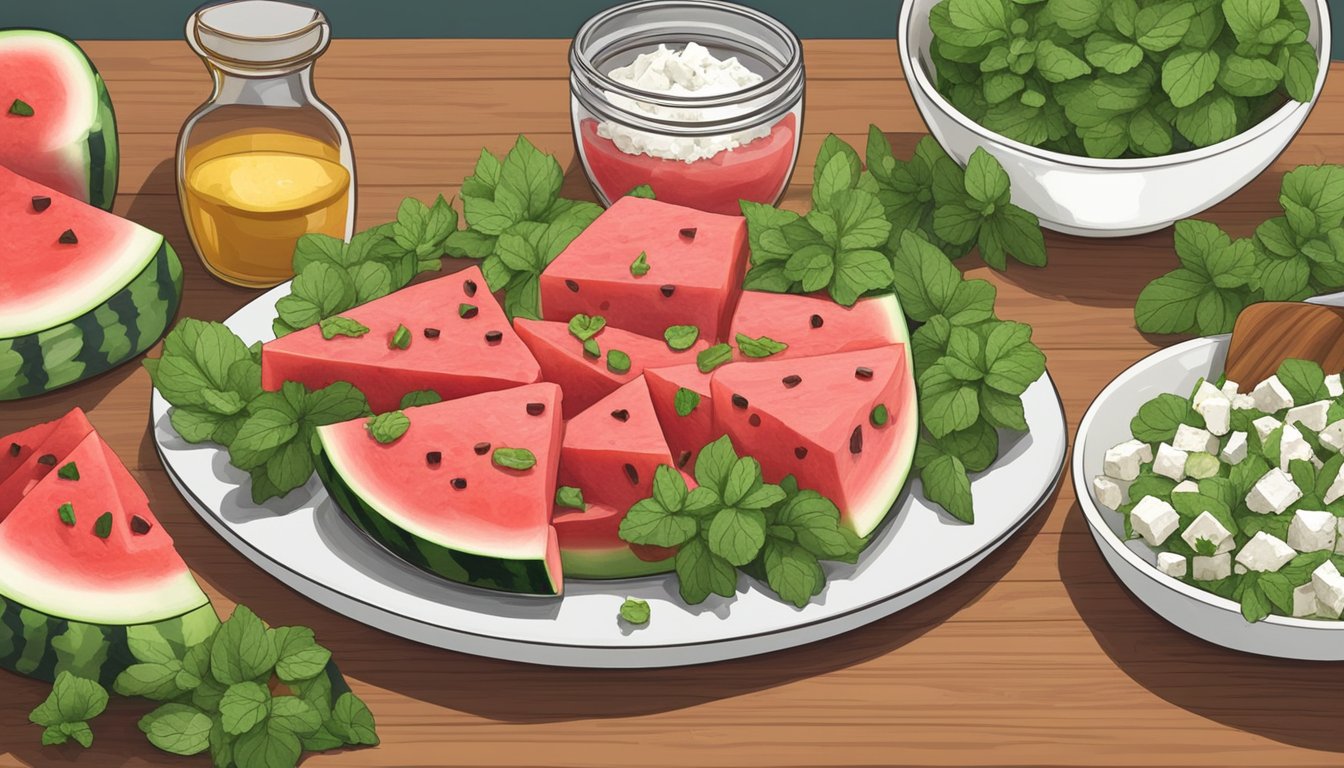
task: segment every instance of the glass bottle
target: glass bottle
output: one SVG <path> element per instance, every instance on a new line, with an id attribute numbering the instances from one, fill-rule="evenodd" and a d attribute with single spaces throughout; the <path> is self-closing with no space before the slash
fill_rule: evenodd
<path id="1" fill-rule="evenodd" d="M 253 288 L 276 285 L 292 276 L 292 257 L 297 239 L 305 233 L 320 233 L 349 240 L 355 219 L 355 168 L 350 138 L 342 121 L 313 91 L 313 67 L 331 39 L 326 17 L 314 8 L 272 0 L 238 0 L 200 8 L 186 22 L 187 41 L 203 59 L 215 86 L 209 99 L 186 120 L 179 137 L 176 165 L 179 199 L 193 244 L 208 270 L 225 281 Z"/>

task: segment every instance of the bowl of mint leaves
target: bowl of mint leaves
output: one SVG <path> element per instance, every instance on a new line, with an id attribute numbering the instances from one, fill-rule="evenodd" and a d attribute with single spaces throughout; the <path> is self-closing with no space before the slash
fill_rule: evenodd
<path id="1" fill-rule="evenodd" d="M 1119 237 L 1154 231 L 1203 211 L 1235 193 L 1274 161 L 1299 131 L 1319 96 L 1329 67 L 1330 29 L 1328 0 L 906 0 L 898 29 L 903 70 L 917 106 L 934 137 L 963 165 L 980 146 L 995 154 L 1011 177 L 1015 203 L 1036 214 L 1047 229 L 1088 237 Z"/>

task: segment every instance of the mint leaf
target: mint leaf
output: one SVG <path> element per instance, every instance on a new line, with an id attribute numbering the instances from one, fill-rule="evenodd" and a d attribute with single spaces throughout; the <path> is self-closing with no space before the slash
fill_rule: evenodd
<path id="1" fill-rule="evenodd" d="M 408 408 L 434 404 L 442 402 L 443 398 L 436 392 L 432 390 L 418 390 L 405 394 L 400 401 L 399 408 L 403 410 Z"/>
<path id="2" fill-rule="evenodd" d="M 945 454 L 934 459 L 920 471 L 920 477 L 925 495 L 929 500 L 941 506 L 958 520 L 969 523 L 974 523 L 974 512 L 970 484 L 965 468 L 957 457 Z"/>
<path id="3" fill-rule="evenodd" d="M 1289 359 L 1281 363 L 1276 373 L 1280 381 L 1293 397 L 1295 403 L 1304 404 L 1327 398 L 1328 394 L 1324 382 L 1325 375 L 1320 365 L 1311 360 Z"/>
<path id="4" fill-rule="evenodd" d="M 276 766 L 296 766 L 303 750 L 298 737 L 274 720 L 269 720 L 264 725 L 239 736 L 233 747 L 234 759 L 238 768 L 272 768 Z"/>
<path id="5" fill-rule="evenodd" d="M 729 474 L 738 459 L 730 439 L 725 435 L 702 448 L 697 458 L 695 470 L 695 478 L 699 486 L 706 488 L 717 494 L 722 494 Z"/>
<path id="6" fill-rule="evenodd" d="M 399 439 L 407 432 L 410 426 L 410 419 L 401 411 L 393 411 L 368 417 L 365 427 L 370 436 L 380 444 L 389 444 Z"/>
<path id="7" fill-rule="evenodd" d="M 607 353 L 607 366 L 608 370 L 619 375 L 627 374 L 631 368 L 631 360 L 628 354 L 618 349 L 609 349 Z"/>
<path id="8" fill-rule="evenodd" d="M 347 744 L 375 746 L 379 744 L 379 739 L 376 734 L 374 718 L 365 703 L 352 693 L 348 692 L 341 695 L 333 704 L 331 726 L 334 733 L 344 739 Z"/>
<path id="9" fill-rule="evenodd" d="M 213 677 L 221 683 L 228 685 L 255 679 L 273 669 L 277 659 L 277 652 L 264 624 L 251 610 L 239 604 L 229 619 L 222 623 L 215 635 L 211 651 L 210 670 Z"/>
<path id="10" fill-rule="evenodd" d="M 492 455 L 492 463 L 496 466 L 521 471 L 530 469 L 536 465 L 537 459 L 529 449 L 500 447 L 493 450 Z"/>
<path id="11" fill-rule="evenodd" d="M 771 537 L 764 545 L 762 556 L 767 584 L 785 601 L 802 608 L 824 589 L 826 579 L 816 555 L 797 544 Z"/>
<path id="12" fill-rule="evenodd" d="M 681 546 L 674 559 L 674 563 L 679 583 L 679 592 L 684 601 L 692 605 L 701 603 L 713 593 L 728 598 L 736 592 L 737 572 L 733 565 L 712 551 L 709 546 L 701 537 L 691 539 Z"/>
<path id="13" fill-rule="evenodd" d="M 684 387 L 679 387 L 674 396 L 674 408 L 678 416 L 685 417 L 690 415 L 699 405 L 701 401 L 701 396 L 696 392 Z"/>
<path id="14" fill-rule="evenodd" d="M 1218 75 L 1221 69 L 1221 59 L 1215 51 L 1190 50 L 1177 53 L 1164 61 L 1162 68 L 1162 88 L 1170 96 L 1172 104 L 1177 107 L 1188 107 L 1213 90 Z"/>
<path id="15" fill-rule="evenodd" d="M 108 694 L 97 682 L 75 676 L 66 670 L 57 674 L 52 690 L 48 697 L 30 713 L 29 718 L 32 723 L 47 727 L 57 727 L 64 723 L 81 723 L 93 719 L 102 713 L 108 701 Z"/>
<path id="16" fill-rule="evenodd" d="M 139 728 L 156 748 L 174 755 L 189 756 L 205 751 L 209 745 L 209 736 L 212 726 L 211 718 L 195 707 L 178 703 L 165 703 L 139 720 Z"/>
<path id="17" fill-rule="evenodd" d="M 581 314 L 575 314 L 568 323 L 568 331 L 576 338 L 585 342 L 591 339 L 605 327 L 606 323 L 605 318 L 599 315 L 592 316 Z"/>
<path id="18" fill-rule="evenodd" d="M 672 325 L 667 328 L 664 333 L 665 340 L 670 349 L 680 351 L 691 348 L 699 338 L 699 327 L 692 325 Z"/>
<path id="19" fill-rule="evenodd" d="M 1141 406 L 1130 425 L 1131 432 L 1136 439 L 1149 443 L 1171 442 L 1178 426 L 1183 423 L 1190 411 L 1190 404 L 1185 398 L 1167 393 L 1163 393 Z"/>
<path id="20" fill-rule="evenodd" d="M 642 198 L 647 199 L 655 199 L 655 193 L 651 186 L 647 184 L 642 184 L 631 189 L 625 196 Z"/>
<path id="21" fill-rule="evenodd" d="M 113 684 L 113 691 L 124 696 L 138 696 L 158 701 L 167 701 L 175 698 L 184 691 L 178 683 L 178 676 L 183 670 L 183 664 L 176 659 L 170 658 L 160 662 L 147 662 L 130 665 L 118 675 Z"/>
<path id="22" fill-rule="evenodd" d="M 709 373 L 718 367 L 732 360 L 732 347 L 725 343 L 719 343 L 708 348 L 697 354 L 697 366 L 701 373 Z"/>
<path id="23" fill-rule="evenodd" d="M 582 491 L 580 488 L 569 486 L 558 486 L 556 493 L 555 502 L 558 507 L 586 510 L 587 506 L 584 501 Z"/>
<path id="24" fill-rule="evenodd" d="M 220 721 L 226 733 L 233 735 L 239 735 L 251 730 L 270 715 L 271 695 L 266 687 L 256 682 L 246 681 L 231 685 L 224 693 L 219 703 Z"/>
<path id="25" fill-rule="evenodd" d="M 787 349 L 788 345 L 765 336 L 753 338 L 739 332 L 735 338 L 736 344 L 744 356 L 752 358 L 765 358 L 781 352 Z"/>
<path id="26" fill-rule="evenodd" d="M 344 336 L 356 338 L 361 337 L 371 331 L 368 327 L 352 319 L 337 315 L 329 318 L 325 318 L 318 322 L 324 339 L 330 340 L 338 336 Z"/>
<path id="27" fill-rule="evenodd" d="M 310 679 L 324 672 L 331 658 L 331 652 L 315 642 L 313 630 L 303 627 L 280 627 L 271 630 L 272 641 L 277 651 L 276 674 L 281 680 L 287 683 Z"/>
<path id="28" fill-rule="evenodd" d="M 620 607 L 619 612 L 620 618 L 634 625 L 644 625 L 649 622 L 651 613 L 650 607 L 646 601 L 639 599 L 627 597 Z"/>
<path id="29" fill-rule="evenodd" d="M 35 112 L 32 106 L 25 102 L 16 98 L 12 102 L 8 110 L 8 114 L 20 117 L 30 117 L 34 116 Z"/>
<path id="30" fill-rule="evenodd" d="M 631 264 L 629 269 L 632 276 L 637 277 L 641 277 L 647 274 L 650 270 L 646 252 L 641 252 Z"/>
<path id="31" fill-rule="evenodd" d="M 312 706 L 298 697 L 286 695 L 274 698 L 271 703 L 271 712 L 268 728 L 293 734 L 300 737 L 307 737 L 316 733 L 323 726 L 323 716 Z"/>

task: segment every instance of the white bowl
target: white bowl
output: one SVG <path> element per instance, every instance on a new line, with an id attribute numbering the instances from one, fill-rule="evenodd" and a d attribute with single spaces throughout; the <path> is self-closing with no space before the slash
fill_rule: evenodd
<path id="1" fill-rule="evenodd" d="M 1125 540 L 1121 515 L 1102 506 L 1092 493 L 1091 480 L 1102 472 L 1104 452 L 1110 447 L 1131 438 L 1129 423 L 1142 404 L 1162 393 L 1184 393 L 1192 390 L 1200 377 L 1215 378 L 1222 372 L 1230 338 L 1229 334 L 1185 342 L 1150 355 L 1123 372 L 1098 395 L 1079 424 L 1072 460 L 1072 477 L 1080 507 L 1095 540 L 1109 566 L 1129 591 L 1167 621 L 1211 643 L 1245 652 L 1283 658 L 1323 661 L 1344 661 L 1344 621 L 1299 619 L 1274 615 L 1253 624 L 1241 616 L 1239 604 L 1165 575 L 1155 567 L 1156 553 L 1140 539 Z M 1313 301 L 1334 306 L 1344 306 L 1344 294 L 1336 294 Z"/>
<path id="2" fill-rule="evenodd" d="M 964 164 L 976 148 L 984 147 L 1001 162 L 1011 178 L 1013 202 L 1037 215 L 1044 227 L 1064 233 L 1089 237 L 1117 237 L 1151 232 L 1200 213 L 1235 193 L 1271 164 L 1300 130 L 1320 95 L 1330 64 L 1331 37 L 1328 0 L 1308 0 L 1307 9 L 1312 25 L 1310 41 L 1318 51 L 1320 69 L 1310 103 L 1289 102 L 1259 124 L 1226 141 L 1200 149 L 1157 158 L 1105 160 L 1087 158 L 1044 150 L 1004 137 L 972 121 L 938 93 L 931 76 L 934 70 L 929 52 L 933 36 L 928 23 L 929 12 L 938 0 L 905 0 L 898 33 L 902 67 L 915 103 L 931 133 L 952 156 Z"/>

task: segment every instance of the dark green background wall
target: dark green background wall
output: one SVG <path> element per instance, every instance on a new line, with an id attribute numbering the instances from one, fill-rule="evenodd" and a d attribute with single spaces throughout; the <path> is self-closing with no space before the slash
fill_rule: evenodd
<path id="1" fill-rule="evenodd" d="M 327 11 L 337 36 L 371 38 L 420 37 L 471 37 L 570 38 L 580 24 L 596 10 L 616 4 L 615 0 L 308 0 Z M 72 37 L 87 39 L 171 39 L 181 37 L 184 21 L 200 0 L 0 0 L 0 26 L 37 26 L 57 30 Z M 779 18 L 804 37 L 835 38 L 894 38 L 900 0 L 742 0 Z M 1334 12 L 1334 57 L 1344 59 L 1344 0 L 1327 0 Z"/>

